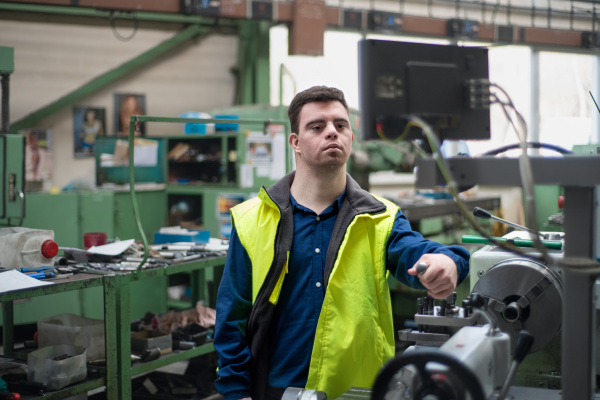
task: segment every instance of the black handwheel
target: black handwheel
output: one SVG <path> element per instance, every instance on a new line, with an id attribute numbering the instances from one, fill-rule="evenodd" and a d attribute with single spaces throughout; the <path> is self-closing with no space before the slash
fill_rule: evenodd
<path id="1" fill-rule="evenodd" d="M 439 391 L 430 373 L 425 368 L 427 363 L 434 362 L 441 364 L 449 368 L 453 374 L 457 377 L 471 396 L 471 400 L 485 400 L 483 390 L 475 374 L 466 366 L 453 356 L 436 349 L 417 349 L 403 353 L 389 361 L 379 372 L 375 380 L 371 396 L 371 400 L 386 400 L 386 393 L 392 389 L 390 385 L 393 381 L 395 375 L 404 367 L 411 365 L 417 369 L 422 385 L 414 395 L 413 399 L 422 399 L 428 395 L 437 395 L 439 400 L 458 400 Z"/>

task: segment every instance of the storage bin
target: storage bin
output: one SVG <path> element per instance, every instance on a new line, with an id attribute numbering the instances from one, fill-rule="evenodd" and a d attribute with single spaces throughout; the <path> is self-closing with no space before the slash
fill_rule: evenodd
<path id="1" fill-rule="evenodd" d="M 153 348 L 159 348 L 162 355 L 172 351 L 172 336 L 158 331 L 140 331 L 131 333 L 131 348 L 133 353 L 141 353 L 145 350 Z"/>
<path id="2" fill-rule="evenodd" d="M 105 358 L 105 349 L 104 324 L 103 320 L 92 319 L 83 317 L 73 314 L 60 314 L 55 316 L 39 320 L 37 324 L 38 332 L 38 347 L 43 348 L 54 345 L 68 344 L 87 348 L 87 361 L 93 361 Z"/>
<path id="3" fill-rule="evenodd" d="M 85 347 L 64 344 L 46 347 L 35 351 L 29 354 L 27 358 L 28 366 L 28 374 L 27 378 L 28 382 L 40 383 L 46 385 L 48 390 L 59 390 L 69 385 L 83 380 L 87 377 L 86 358 L 86 351 Z"/>

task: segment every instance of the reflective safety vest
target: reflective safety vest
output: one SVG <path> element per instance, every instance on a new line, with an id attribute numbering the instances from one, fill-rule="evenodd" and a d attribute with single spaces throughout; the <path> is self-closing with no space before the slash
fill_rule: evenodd
<path id="1" fill-rule="evenodd" d="M 364 191 L 348 176 L 346 197 L 337 217 L 331 241 L 338 246 L 336 253 L 331 246 L 326 259 L 325 275 L 326 291 L 317 326 L 306 388 L 323 391 L 331 398 L 338 397 L 351 387 L 371 387 L 378 371 L 387 360 L 394 356 L 394 333 L 391 303 L 385 262 L 387 242 L 399 207 L 384 199 L 378 198 Z M 253 305 L 247 327 L 247 335 L 253 358 L 253 385 L 266 385 L 268 349 L 265 344 L 268 339 L 268 323 L 275 307 L 288 270 L 289 252 L 293 235 L 292 211 L 287 186 L 287 201 L 284 187 L 280 192 L 262 189 L 257 197 L 233 208 L 231 213 L 240 240 L 247 252 L 252 263 L 252 297 Z M 253 388 L 254 396 L 260 396 L 261 390 Z"/>

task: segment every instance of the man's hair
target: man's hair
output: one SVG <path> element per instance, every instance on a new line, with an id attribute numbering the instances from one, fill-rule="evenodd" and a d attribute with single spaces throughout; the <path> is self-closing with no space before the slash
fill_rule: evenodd
<path id="1" fill-rule="evenodd" d="M 345 99 L 344 94 L 342 91 L 336 88 L 324 86 L 314 86 L 297 94 L 289 105 L 288 112 L 291 128 L 291 132 L 298 133 L 299 129 L 299 118 L 300 112 L 304 105 L 315 102 L 322 102 L 339 101 L 349 112 L 349 108 Z"/>

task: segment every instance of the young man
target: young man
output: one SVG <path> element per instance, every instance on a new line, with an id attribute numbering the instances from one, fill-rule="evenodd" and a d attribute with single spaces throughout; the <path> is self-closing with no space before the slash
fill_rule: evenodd
<path id="1" fill-rule="evenodd" d="M 447 297 L 467 275 L 469 253 L 460 246 L 446 246 L 427 240 L 411 229 L 408 221 L 396 205 L 363 190 L 345 171 L 354 137 L 350 124 L 348 107 L 342 91 L 318 85 L 297 94 L 288 109 L 292 132 L 288 140 L 295 153 L 297 169 L 268 189 L 262 188 L 258 196 L 232 208 L 233 229 L 224 273 L 218 293 L 214 346 L 219 357 L 219 369 L 216 387 L 226 400 L 247 399 L 280 399 L 286 388 L 292 386 L 324 391 L 330 399 L 338 397 L 350 387 L 370 387 L 382 364 L 394 355 L 394 333 L 390 295 L 386 278 L 388 270 L 403 283 L 416 288 L 426 288 L 431 296 L 440 299 Z M 416 266 L 417 262 L 427 262 L 428 270 L 417 277 Z"/>

